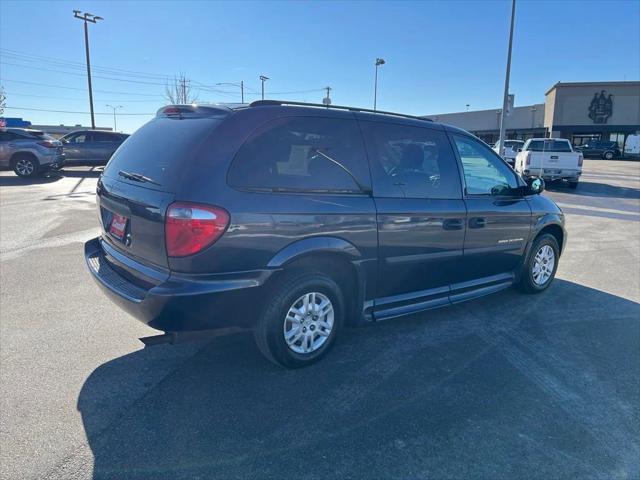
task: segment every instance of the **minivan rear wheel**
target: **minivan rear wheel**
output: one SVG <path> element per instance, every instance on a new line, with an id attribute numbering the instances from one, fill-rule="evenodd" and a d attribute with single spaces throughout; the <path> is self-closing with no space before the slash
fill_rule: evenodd
<path id="1" fill-rule="evenodd" d="M 333 345 L 343 322 L 344 312 L 343 295 L 337 283 L 323 272 L 303 272 L 287 273 L 268 289 L 265 300 L 265 306 L 254 333 L 257 346 L 267 359 L 279 365 L 289 368 L 298 368 L 307 366 L 317 361 L 325 355 Z"/>
<path id="2" fill-rule="evenodd" d="M 536 238 L 523 267 L 520 280 L 518 284 L 519 289 L 526 293 L 539 293 L 545 290 L 552 282 L 555 276 L 557 270 L 559 258 L 559 246 L 555 237 L 551 234 L 545 233 Z"/>

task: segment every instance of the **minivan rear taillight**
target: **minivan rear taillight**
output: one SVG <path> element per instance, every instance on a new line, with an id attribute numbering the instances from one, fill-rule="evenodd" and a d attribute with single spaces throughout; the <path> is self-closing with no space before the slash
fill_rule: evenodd
<path id="1" fill-rule="evenodd" d="M 583 161 L 584 159 L 583 154 L 579 154 L 578 161 L 578 166 L 581 167 L 583 166 Z"/>
<path id="2" fill-rule="evenodd" d="M 206 205 L 181 202 L 175 202 L 168 207 L 165 219 L 165 237 L 167 253 L 169 257 L 181 257 L 190 255 L 200 252 L 212 244 L 223 235 L 229 223 L 230 218 L 228 213 L 222 208 Z"/>
<path id="3" fill-rule="evenodd" d="M 530 165 L 531 159 L 531 153 L 530 151 L 525 154 L 525 163 L 526 165 Z"/>

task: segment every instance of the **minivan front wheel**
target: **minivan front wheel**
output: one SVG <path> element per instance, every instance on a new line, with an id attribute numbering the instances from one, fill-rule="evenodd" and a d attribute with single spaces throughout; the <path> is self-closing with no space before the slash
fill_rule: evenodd
<path id="1" fill-rule="evenodd" d="M 544 234 L 536 238 L 524 265 L 519 284 L 518 285 L 521 290 L 527 293 L 539 293 L 543 291 L 550 285 L 554 278 L 557 270 L 559 258 L 559 246 L 555 237 L 550 234 Z"/>
<path id="2" fill-rule="evenodd" d="M 325 355 L 333 345 L 343 320 L 343 297 L 339 287 L 333 279 L 321 272 L 298 272 L 294 274 L 287 274 L 268 290 L 265 300 L 265 307 L 254 333 L 256 343 L 263 354 L 274 363 L 290 368 L 304 367 L 313 363 Z"/>

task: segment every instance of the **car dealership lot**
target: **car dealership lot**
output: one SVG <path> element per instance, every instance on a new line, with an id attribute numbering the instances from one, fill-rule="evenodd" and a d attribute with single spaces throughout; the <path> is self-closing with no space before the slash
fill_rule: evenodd
<path id="1" fill-rule="evenodd" d="M 271 365 L 259 355 L 248 332 L 231 332 L 173 346 L 144 347 L 136 338 L 156 333 L 113 306 L 97 289 L 84 267 L 82 243 L 98 232 L 94 195 L 98 172 L 83 168 L 67 169 L 63 176 L 28 182 L 3 171 L 0 177 L 0 361 L 1 399 L 0 478 L 391 478 L 639 478 L 640 469 L 640 162 L 585 160 L 583 177 L 577 190 L 552 187 L 548 193 L 566 211 L 569 239 L 554 285 L 540 296 L 523 296 L 511 289 L 480 300 L 347 331 L 330 356 L 308 369 L 289 371 Z"/>

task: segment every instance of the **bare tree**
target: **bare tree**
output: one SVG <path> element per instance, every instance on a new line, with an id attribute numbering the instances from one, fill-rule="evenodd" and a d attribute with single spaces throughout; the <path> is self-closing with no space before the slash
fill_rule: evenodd
<path id="1" fill-rule="evenodd" d="M 5 87 L 0 86 L 0 116 L 2 116 L 4 112 L 5 106 L 6 108 L 6 94 L 4 88 Z"/>
<path id="2" fill-rule="evenodd" d="M 175 78 L 171 82 L 166 85 L 165 92 L 165 97 L 168 102 L 172 104 L 190 104 L 197 101 L 197 96 L 194 94 L 190 85 L 190 80 L 186 79 L 184 75 L 181 74 Z"/>

